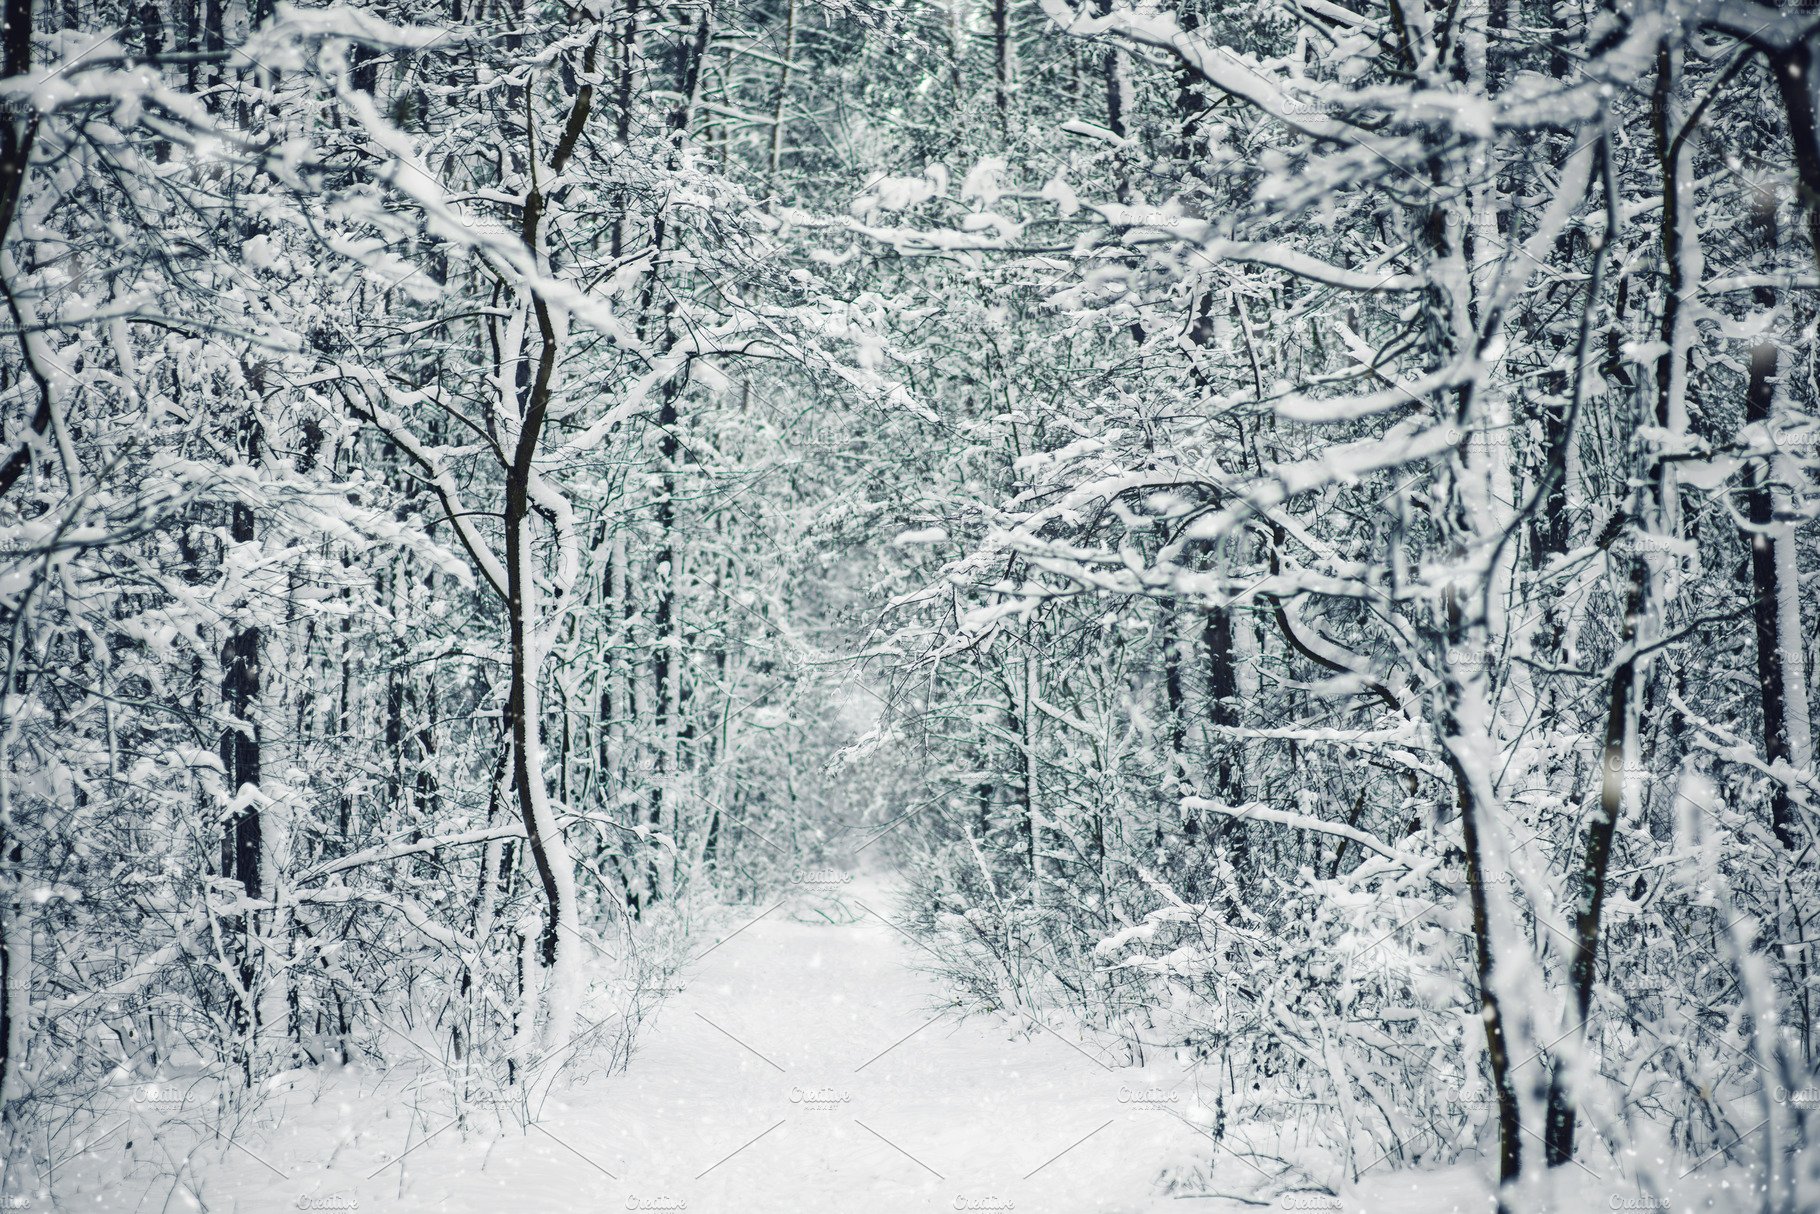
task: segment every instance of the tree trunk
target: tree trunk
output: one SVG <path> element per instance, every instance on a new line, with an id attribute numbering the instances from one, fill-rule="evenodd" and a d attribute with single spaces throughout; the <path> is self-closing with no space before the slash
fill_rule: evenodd
<path id="1" fill-rule="evenodd" d="M 1029 860 L 1032 903 L 1040 905 L 1043 900 L 1044 867 L 1043 862 L 1044 833 L 1040 805 L 1040 787 L 1038 757 L 1037 701 L 1040 695 L 1040 665 L 1033 630 L 1027 629 L 1025 634 L 1026 652 L 1021 665 L 1023 680 L 1021 727 L 1026 822 L 1029 835 Z"/>
<path id="2" fill-rule="evenodd" d="M 545 1047 L 556 1047 L 567 1043 L 580 996 L 579 946 L 581 941 L 573 864 L 544 783 L 539 676 L 547 646 L 538 626 L 540 612 L 530 492 L 542 433 L 548 414 L 558 356 L 558 334 L 548 306 L 542 298 L 532 294 L 530 305 L 538 331 L 538 354 L 532 380 L 523 390 L 518 435 L 506 470 L 504 512 L 506 602 L 510 656 L 509 715 L 512 731 L 514 784 L 529 849 L 545 895 L 546 914 L 536 953 L 545 973 Z M 592 101 L 592 85 L 581 88 L 550 163 L 551 174 L 558 177 L 575 146 Z M 529 255 L 542 260 L 540 227 L 545 203 L 534 169 L 526 195 L 520 236 Z M 502 372 L 499 382 L 509 394 L 519 394 Z M 535 146 L 527 147 L 529 162 L 536 165 Z"/>
<path id="3" fill-rule="evenodd" d="M 23 1031 L 29 1007 L 30 974 L 24 958 L 15 954 L 14 942 L 23 927 L 24 903 L 15 895 L 22 876 L 19 867 L 20 852 L 9 815 L 0 815 L 0 1124 L 11 1127 L 12 1102 L 17 1093 Z M 0 247 L 9 235 L 24 181 L 36 126 L 35 118 L 0 113 Z M 4 0 L 4 25 L 0 29 L 0 74 L 15 78 L 29 70 L 34 13 L 32 0 Z M 0 468 L 0 497 L 4 495 L 29 464 L 32 438 L 27 438 Z M 42 436 L 50 423 L 50 395 L 41 391 L 37 408 L 29 426 L 33 436 Z M 15 688 L 0 689 L 0 696 L 11 695 Z"/>
<path id="4" fill-rule="evenodd" d="M 1812 46 L 1803 39 L 1771 58 L 1771 64 L 1784 106 L 1799 184 L 1799 193 L 1808 241 L 1816 266 L 1820 268 L 1820 82 L 1815 79 Z"/>
<path id="5" fill-rule="evenodd" d="M 21 115 L 0 112 L 0 248 L 10 234 L 25 180 L 38 124 L 37 114 Z M 0 24 L 0 74 L 9 79 L 21 76 L 30 70 L 31 37 L 34 17 L 32 0 L 4 0 L 4 22 Z M 33 444 L 46 433 L 51 420 L 52 396 L 48 386 L 40 380 L 38 404 L 28 424 L 29 434 L 0 465 L 0 497 L 4 497 L 31 463 Z M 13 322 L 23 330 L 23 322 L 13 307 Z M 25 363 L 29 372 L 34 366 L 28 352 Z"/>
<path id="6" fill-rule="evenodd" d="M 1771 764 L 1807 762 L 1810 733 L 1802 643 L 1796 553 L 1792 526 L 1777 518 L 1774 489 L 1776 459 L 1772 456 L 1748 461 L 1743 473 L 1747 538 L 1751 549 L 1750 590 L 1763 723 L 1764 757 Z M 1766 335 L 1751 351 L 1744 423 L 1759 443 L 1769 439 L 1780 351 L 1773 336 Z M 1776 838 L 1791 855 L 1801 847 L 1795 812 L 1785 785 L 1776 780 L 1771 791 L 1771 821 Z M 1774 206 L 1763 206 L 1757 218 L 1761 242 L 1772 249 L 1776 243 Z M 1775 290 L 1762 288 L 1756 292 L 1758 306 L 1775 308 Z"/>
<path id="7" fill-rule="evenodd" d="M 786 124 L 785 116 L 796 44 L 797 0 L 786 0 L 785 36 L 781 56 L 783 65 L 780 69 L 773 112 L 768 162 L 767 188 L 773 186 L 780 169 L 784 148 Z"/>
<path id="8" fill-rule="evenodd" d="M 1472 927 L 1481 1016 L 1499 1124 L 1498 1176 L 1501 1190 L 1507 1190 L 1520 1176 L 1522 1163 L 1521 1108 L 1512 1072 L 1510 1032 L 1496 971 L 1496 940 L 1487 871 L 1488 834 L 1495 836 L 1500 824 L 1483 820 L 1495 807 L 1481 745 L 1491 742 L 1482 724 L 1490 717 L 1483 693 L 1484 671 L 1480 668 L 1460 669 L 1444 663 L 1440 722 L 1447 764 L 1454 775 Z M 1485 629 L 1468 629 L 1458 591 L 1449 588 L 1443 606 L 1447 651 L 1458 651 L 1476 640 L 1483 651 Z M 1498 1208 L 1501 1214 L 1508 1206 L 1501 1195 Z M 1474 778 L 1486 781 L 1482 791 Z"/>
<path id="9" fill-rule="evenodd" d="M 1012 40 L 1010 0 L 993 0 L 992 14 L 995 56 L 994 61 L 994 98 L 1001 139 L 1009 140 L 1010 114 L 1010 98 L 1013 70 L 1014 49 Z"/>
<path id="10" fill-rule="evenodd" d="M 1169 752 L 1163 792 L 1179 805 L 1180 794 L 1187 790 L 1185 781 L 1186 769 L 1187 711 L 1178 617 L 1173 604 L 1166 602 L 1161 606 L 1162 659 Z"/>
<path id="11" fill-rule="evenodd" d="M 578 923 L 572 867 L 544 785 L 538 676 L 543 653 L 532 622 L 538 593 L 534 578 L 529 490 L 532 458 L 543 419 L 541 407 L 524 420 L 517 458 L 507 475 L 505 521 L 508 626 L 510 655 L 509 715 L 512 729 L 514 786 L 531 854 L 547 904 L 537 955 L 553 984 L 548 990 L 548 1038 L 553 1044 L 566 1039 L 576 996 Z M 554 362 L 554 333 L 546 333 L 545 360 Z M 572 934 L 569 940 L 559 939 L 565 930 Z"/>
<path id="12" fill-rule="evenodd" d="M 221 875 L 239 882 L 249 902 L 262 898 L 262 821 L 255 799 L 261 783 L 261 737 L 255 714 L 260 685 L 261 637 L 259 628 L 241 619 L 232 621 L 221 655 L 221 698 L 226 719 L 219 742 L 228 807 L 221 844 Z M 240 1066 L 247 1081 L 252 1082 L 252 1045 L 257 1026 L 255 914 L 249 909 L 237 916 L 233 946 L 241 989 L 232 996 L 232 1024 L 240 1040 Z M 235 544 L 249 544 L 256 538 L 253 507 L 238 501 L 231 507 L 230 538 Z M 240 454 L 250 463 L 260 459 L 261 428 L 250 411 L 239 424 Z M 244 600 L 238 610 L 249 610 Z"/>
<path id="13" fill-rule="evenodd" d="M 1623 806 L 1626 739 L 1637 675 L 1636 618 L 1643 605 L 1645 573 L 1640 559 L 1636 565 L 1621 645 L 1626 652 L 1611 678 L 1608 713 L 1599 769 L 1599 808 L 1589 825 L 1579 873 L 1579 890 L 1575 910 L 1575 949 L 1570 971 L 1573 1026 L 1567 1035 L 1572 1044 L 1558 1052 L 1552 1066 L 1547 1099 L 1545 1158 L 1550 1168 L 1572 1162 L 1577 1115 L 1567 1068 L 1582 1055 L 1597 968 L 1597 951 L 1613 838 Z"/>
<path id="14" fill-rule="evenodd" d="M 1503 1006 L 1493 981 L 1494 957 L 1481 833 L 1480 813 L 1482 809 L 1464 766 L 1449 750 L 1448 759 L 1456 777 L 1457 805 L 1460 814 L 1476 959 L 1476 973 L 1481 1002 L 1481 1014 L 1499 1119 L 1499 1183 L 1506 1186 L 1517 1180 L 1521 1169 L 1520 1108 L 1512 1075 Z"/>
<path id="15" fill-rule="evenodd" d="M 656 738 L 646 821 L 652 832 L 668 830 L 677 761 L 677 732 L 680 707 L 681 656 L 678 632 L 678 584 L 680 576 L 676 530 L 676 462 L 680 449 L 677 437 L 679 384 L 672 380 L 664 385 L 658 419 L 658 458 L 661 471 L 656 514 L 658 537 L 655 554 L 657 601 L 655 606 L 652 676 Z M 648 905 L 664 897 L 667 883 L 660 848 L 653 842 L 647 845 L 644 878 L 644 905 Z"/>

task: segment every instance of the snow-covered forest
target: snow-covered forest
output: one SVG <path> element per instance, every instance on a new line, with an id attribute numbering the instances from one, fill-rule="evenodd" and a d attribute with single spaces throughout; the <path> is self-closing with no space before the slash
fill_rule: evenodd
<path id="1" fill-rule="evenodd" d="M 1811 0 L 979 0 L 0 0 L 0 1121 L 0 1207 L 37 1210 L 1344 1211 L 1809 1211 L 1820 1208 L 1820 782 L 1813 747 L 1820 581 L 1820 11 Z"/>

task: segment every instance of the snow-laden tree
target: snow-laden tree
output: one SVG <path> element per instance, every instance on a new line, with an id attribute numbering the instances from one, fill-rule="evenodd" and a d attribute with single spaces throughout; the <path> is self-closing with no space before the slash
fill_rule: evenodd
<path id="1" fill-rule="evenodd" d="M 446 1066 L 462 1099 L 534 1085 L 586 1049 L 619 1057 L 671 952 L 719 899 L 761 898 L 856 821 L 913 872 L 912 913 L 963 1007 L 1087 1025 L 1134 1061 L 1171 1051 L 1194 1063 L 1211 1146 L 1187 1193 L 1233 1148 L 1269 1171 L 1259 1193 L 1484 1152 L 1511 1206 L 1607 1162 L 1649 1187 L 1715 1157 L 1755 1169 L 1766 1209 L 1794 1209 L 1810 1154 L 1814 1056 L 1813 463 L 1820 181 L 1811 12 L 1757 3 L 1280 2 L 692 3 L 48 6 L 10 0 L 0 43 L 0 622 L 7 634 L 0 803 L 6 1116 L 73 1140 L 106 1075 L 204 1074 L 231 1095 L 278 1071 L 363 1056 Z"/>
<path id="2" fill-rule="evenodd" d="M 781 442 L 770 398 L 836 384 L 860 408 L 894 392 L 870 360 L 867 321 L 778 255 L 778 223 L 710 153 L 722 33 L 702 9 L 635 4 L 593 13 L 279 8 L 229 29 L 219 13 L 142 11 L 115 30 L 97 13 L 18 9 L 6 83 L 4 528 L 8 676 L 0 815 L 5 831 L 6 1096 L 15 1119 L 86 1106 L 103 1075 L 201 1074 L 226 1094 L 278 1069 L 365 1056 L 435 1059 L 467 1098 L 497 1082 L 542 1081 L 588 1050 L 620 1058 L 668 951 L 721 883 L 750 891 L 794 862 L 752 842 L 799 831 L 829 747 L 851 724 L 807 705 L 841 670 L 830 647 L 794 634 L 790 604 L 827 605 L 794 578 L 812 555 L 774 540 L 801 512 L 757 494 Z"/>
<path id="3" fill-rule="evenodd" d="M 1770 1094 L 1798 1087 L 1814 1056 L 1804 913 L 1812 779 L 1799 523 L 1811 517 L 1811 375 L 1813 281 L 1809 29 L 1799 14 L 1750 5 L 1516 10 L 1516 6 L 1044 9 L 1060 31 L 1104 48 L 1105 90 L 1088 98 L 1023 94 L 1017 120 L 1108 146 L 1064 159 L 1049 145 L 873 183 L 849 225 L 896 254 L 929 259 L 936 291 L 1034 301 L 955 341 L 1012 348 L 994 384 L 1042 402 L 1004 407 L 1015 465 L 972 484 L 1001 496 L 983 521 L 955 502 L 964 547 L 905 607 L 903 703 L 945 754 L 953 795 L 929 838 L 927 920 L 987 1002 L 1072 1005 L 1134 1041 L 1188 1037 L 1215 1059 L 1229 1099 L 1246 1087 L 1234 1042 L 1293 1099 L 1343 1111 L 1332 1144 L 1354 1175 L 1388 1153 L 1431 1159 L 1476 1143 L 1484 1118 L 1507 1186 L 1586 1153 L 1605 1159 L 1669 1133 L 1696 1159 L 1760 1131 L 1771 1205 L 1792 1202 L 1805 1111 Z M 976 768 L 1011 777 L 1012 822 L 961 794 Z M 1161 1011 L 1185 987 L 1204 1011 L 1184 1018 Z"/>

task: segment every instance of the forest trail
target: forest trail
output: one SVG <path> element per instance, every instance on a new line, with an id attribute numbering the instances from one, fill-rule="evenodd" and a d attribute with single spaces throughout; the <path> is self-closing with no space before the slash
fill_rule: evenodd
<path id="1" fill-rule="evenodd" d="M 583 1065 L 555 1088 L 528 1129 L 457 1132 L 435 1072 L 296 1071 L 224 1138 L 176 1136 L 156 1128 L 158 1104 L 138 1105 L 98 1155 L 85 1153 L 59 1173 L 69 1209 L 197 1209 L 248 1214 L 289 1210 L 434 1211 L 438 1214 L 561 1214 L 568 1211 L 688 1211 L 704 1214 L 920 1214 L 927 1211 L 1027 1211 L 1036 1214 L 1153 1214 L 1166 1210 L 1235 1214 L 1258 1204 L 1161 1189 L 1164 1172 L 1214 1162 L 1222 1193 L 1271 1189 L 1264 1171 L 1210 1140 L 1196 1123 L 1199 1074 L 1154 1056 L 1147 1069 L 1120 1065 L 1064 1029 L 942 1011 L 942 983 L 917 969 L 921 945 L 891 923 L 898 897 L 891 880 L 860 876 L 835 894 L 781 899 L 708 933 L 639 1037 L 629 1067 L 615 1075 Z M 1281 1194 L 1271 1209 L 1411 1214 L 1483 1210 L 1477 1186 L 1384 1171 L 1365 1187 L 1336 1198 L 1308 1192 Z M 834 901 L 848 913 L 821 918 L 814 908 Z"/>
<path id="2" fill-rule="evenodd" d="M 319 1076 L 269 1101 L 257 1123 L 237 1130 L 234 1145 L 204 1144 L 198 1153 L 201 1207 L 210 1210 L 402 1210 L 470 1214 L 637 1210 L 732 1214 L 912 1214 L 925 1211 L 1146 1212 L 1185 1207 L 1156 1191 L 1162 1171 L 1218 1152 L 1191 1120 L 1194 1077 L 1163 1062 L 1148 1072 L 1119 1065 L 1065 1031 L 942 1012 L 942 984 L 916 969 L 921 946 L 889 922 L 899 895 L 890 879 L 861 876 L 832 894 L 781 899 L 706 934 L 643 1030 L 625 1072 L 587 1074 L 556 1088 L 529 1129 L 459 1135 L 428 1077 L 420 1101 L 399 1075 L 346 1079 L 309 1090 Z M 164 1185 L 78 1185 L 110 1208 L 157 1208 Z M 1246 1207 L 1203 1198 L 1191 1208 L 1221 1213 Z M 848 913 L 824 918 L 813 908 L 833 901 Z M 1166 1093 L 1156 1102 L 1141 1098 L 1153 1085 Z"/>
<path id="3" fill-rule="evenodd" d="M 837 896 L 860 917 L 852 923 L 817 922 L 785 900 L 756 920 L 731 922 L 679 978 L 679 988 L 647 1027 L 627 1073 L 597 1085 L 597 1096 L 551 1112 L 527 1138 L 504 1143 L 488 1165 L 491 1194 L 501 1182 L 530 1209 L 562 1209 L 585 1191 L 588 1209 L 696 1210 L 705 1214 L 841 1211 L 1027 1210 L 1047 1212 L 1181 1210 L 1182 1203 L 1151 1195 L 1163 1166 L 1192 1157 L 1200 1131 L 1179 1116 L 1192 1097 L 1190 1083 L 1152 1107 L 1132 1100 L 1133 1092 L 1163 1080 L 1098 1060 L 1093 1048 L 1060 1034 L 939 1012 L 940 984 L 915 970 L 919 945 L 890 924 L 896 893 L 884 880 L 859 878 Z M 427 1175 L 406 1190 L 440 1183 Z"/>

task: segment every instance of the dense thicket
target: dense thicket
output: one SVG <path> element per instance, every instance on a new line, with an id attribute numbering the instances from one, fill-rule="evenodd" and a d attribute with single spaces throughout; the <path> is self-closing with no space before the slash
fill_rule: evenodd
<path id="1" fill-rule="evenodd" d="M 587 1049 L 622 1049 L 697 907 L 771 891 L 848 819 L 882 827 L 913 879 L 907 908 L 967 1006 L 1082 1024 L 1134 1060 L 1165 1049 L 1195 1063 L 1211 1146 L 1261 1164 L 1262 1189 L 1484 1151 L 1512 1200 L 1559 1168 L 1614 1167 L 1659 1194 L 1691 1165 L 1743 1165 L 1762 1209 L 1793 1209 L 1813 1174 L 1815 816 L 1811 702 L 1820 143 L 1811 9 L 1755 3 L 1294 2 L 670 3 L 62 6 L 7 0 L 0 161 L 1 617 L 7 662 L 0 783 L 6 1115 L 13 1126 L 61 1121 L 112 1075 L 208 1074 L 225 1094 L 286 1068 L 433 1053 L 469 1092 L 521 1085 Z"/>
<path id="2" fill-rule="evenodd" d="M 876 396 L 875 375 L 848 355 L 817 280 L 779 257 L 772 218 L 710 155 L 726 31 L 699 9 L 418 11 L 284 10 L 249 15 L 147 5 L 110 31 L 108 12 L 19 8 L 9 19 L 35 36 L 10 52 L 5 265 L 7 763 L 0 777 L 7 874 L 5 1093 L 16 1122 L 81 1106 L 102 1081 L 189 1074 L 247 1084 L 290 1067 L 427 1055 L 450 1068 L 459 1095 L 550 1076 L 581 1051 L 620 1053 L 694 905 L 775 883 L 831 788 L 820 769 L 851 715 L 825 695 L 840 647 L 800 629 L 843 594 L 805 533 L 804 495 L 776 493 L 811 464 L 790 447 L 810 390 L 826 379 Z M 794 396 L 767 374 L 787 364 Z"/>
<path id="3" fill-rule="evenodd" d="M 1577 1160 L 1620 1169 L 1666 1197 L 1695 1162 L 1750 1158 L 1763 1208 L 1793 1208 L 1811 1175 L 1811 1078 L 1813 1072 L 1811 643 L 1815 249 L 1810 16 L 1763 6 L 1322 6 L 1045 9 L 1097 52 L 1065 103 L 1047 104 L 1038 70 L 1003 108 L 1003 155 L 980 161 L 957 194 L 890 180 L 861 198 L 871 237 L 907 255 L 939 248 L 956 266 L 939 281 L 968 295 L 926 386 L 980 441 L 952 462 L 955 491 L 902 520 L 931 556 L 897 602 L 901 727 L 927 747 L 944 812 L 916 819 L 917 913 L 971 1005 L 1073 1012 L 1141 1056 L 1160 1047 L 1197 1061 L 1213 1139 L 1274 1163 L 1268 1189 L 1324 1172 L 1488 1153 L 1511 1185 Z M 908 209 L 918 230 L 884 226 L 880 213 Z"/>

